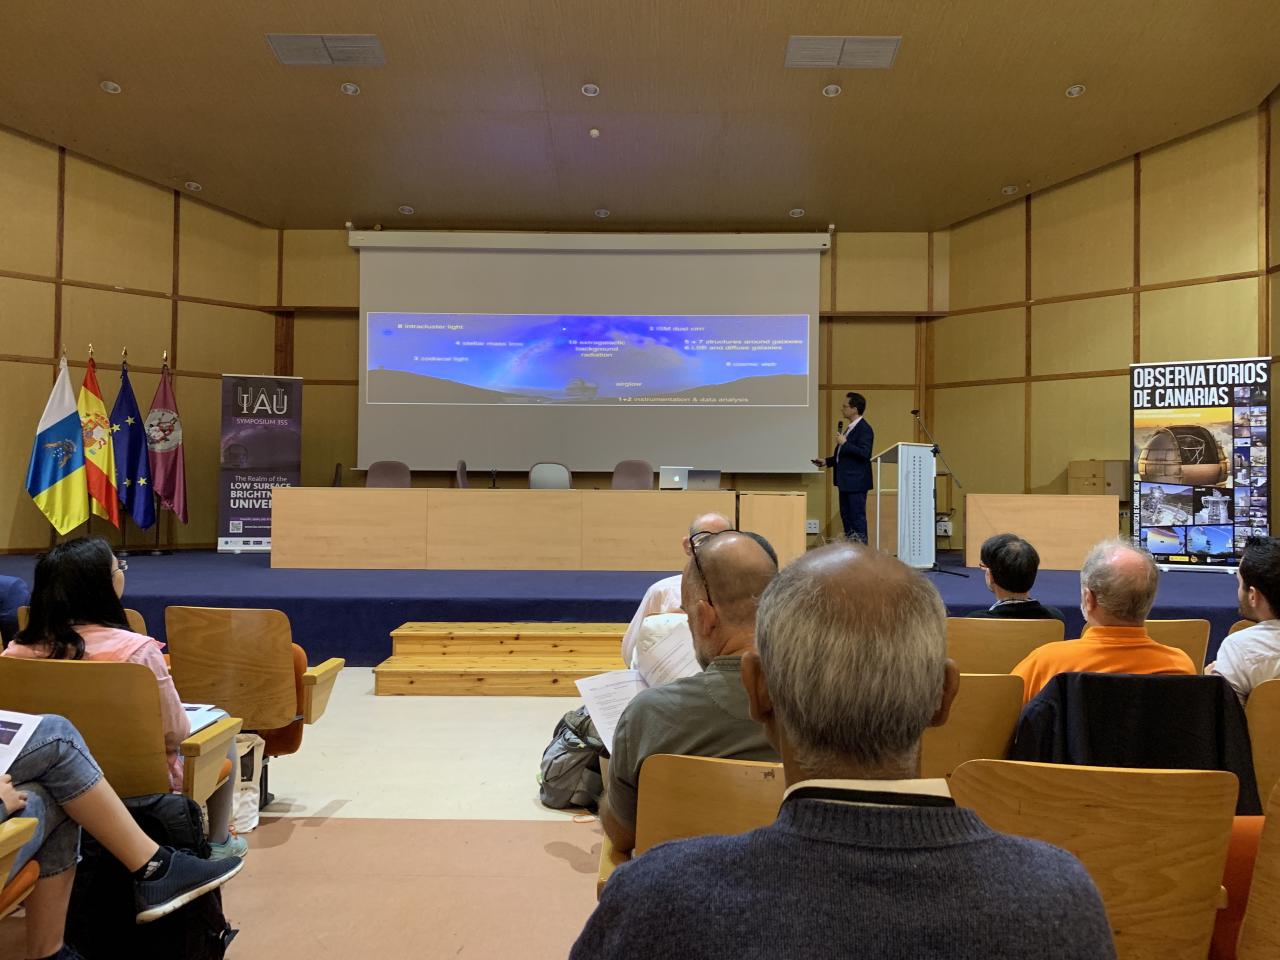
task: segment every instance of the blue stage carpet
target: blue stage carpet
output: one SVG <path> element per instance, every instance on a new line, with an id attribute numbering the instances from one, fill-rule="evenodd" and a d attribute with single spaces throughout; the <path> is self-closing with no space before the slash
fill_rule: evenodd
<path id="1" fill-rule="evenodd" d="M 271 569 L 266 554 L 221 555 L 210 552 L 182 552 L 162 557 L 130 556 L 125 603 L 143 613 L 152 635 L 164 640 L 164 607 L 170 605 L 274 607 L 289 615 L 296 641 L 303 645 L 313 663 L 328 657 L 345 657 L 351 665 L 371 666 L 391 655 L 390 631 L 407 621 L 537 621 L 620 622 L 629 621 L 648 585 L 665 574 L 648 572 L 301 570 Z M 1211 622 L 1210 660 L 1236 615 L 1236 577 L 1227 574 L 1177 571 L 1163 575 L 1153 618 L 1208 618 Z M 1078 574 L 1070 571 L 1043 571 L 1033 595 L 1043 602 L 1060 607 L 1068 615 L 1068 637 L 1078 636 L 1080 627 Z M 953 616 L 990 604 L 980 570 L 951 567 L 972 574 L 969 578 L 929 573 Z M 0 573 L 31 581 L 35 558 L 28 556 L 0 556 Z"/>

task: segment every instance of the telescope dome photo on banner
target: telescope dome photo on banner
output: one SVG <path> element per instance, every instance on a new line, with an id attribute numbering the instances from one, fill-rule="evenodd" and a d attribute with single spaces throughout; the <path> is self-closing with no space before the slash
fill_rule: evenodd
<path id="1" fill-rule="evenodd" d="M 1236 566 L 1249 536 L 1269 536 L 1269 357 L 1226 360 L 1137 364 L 1130 366 L 1132 407 L 1131 446 L 1133 493 L 1132 532 L 1135 541 L 1151 552 L 1159 563 L 1198 566 Z"/>

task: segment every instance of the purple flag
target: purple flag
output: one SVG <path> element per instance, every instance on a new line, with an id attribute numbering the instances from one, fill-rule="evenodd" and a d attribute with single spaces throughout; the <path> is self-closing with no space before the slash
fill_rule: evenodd
<path id="1" fill-rule="evenodd" d="M 166 362 L 162 369 L 161 379 L 146 420 L 147 443 L 154 492 L 159 499 L 161 506 L 173 512 L 183 524 L 188 523 L 182 429 L 169 368 Z"/>

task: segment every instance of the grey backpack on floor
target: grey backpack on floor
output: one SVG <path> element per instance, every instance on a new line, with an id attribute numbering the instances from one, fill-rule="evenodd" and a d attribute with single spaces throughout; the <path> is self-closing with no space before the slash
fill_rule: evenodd
<path id="1" fill-rule="evenodd" d="M 567 713 L 556 725 L 551 742 L 544 751 L 540 767 L 540 800 L 544 805 L 554 808 L 581 807 L 595 811 L 604 790 L 599 759 L 605 752 L 604 746 L 584 706 Z"/>

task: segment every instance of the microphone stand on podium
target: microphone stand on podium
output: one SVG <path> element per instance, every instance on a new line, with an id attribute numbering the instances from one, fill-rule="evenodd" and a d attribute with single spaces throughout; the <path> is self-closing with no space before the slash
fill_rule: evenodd
<path id="1" fill-rule="evenodd" d="M 897 554 L 901 561 L 917 569 L 968 578 L 965 572 L 941 568 L 938 564 L 936 536 L 937 508 L 936 480 L 938 459 L 951 472 L 935 440 L 920 420 L 918 409 L 911 412 L 931 443 L 904 442 L 895 444 L 871 458 L 876 467 L 876 547 L 880 548 L 882 513 L 881 505 L 882 469 L 885 463 L 898 465 Z"/>

